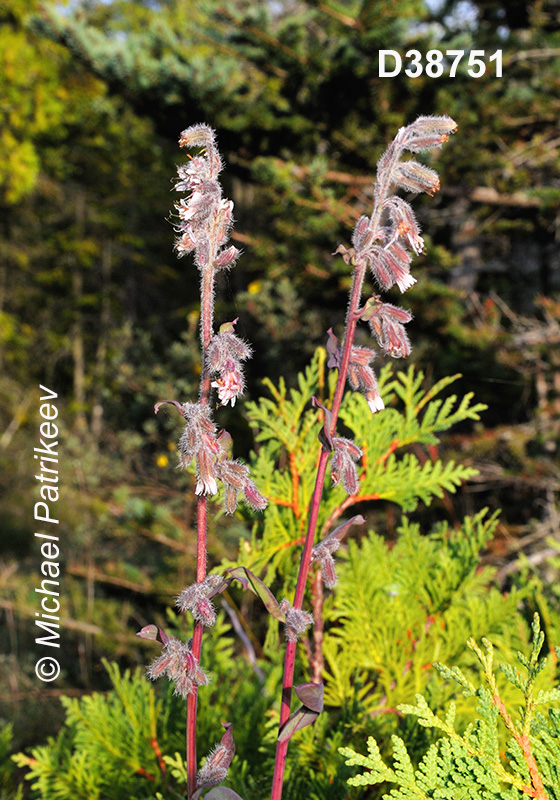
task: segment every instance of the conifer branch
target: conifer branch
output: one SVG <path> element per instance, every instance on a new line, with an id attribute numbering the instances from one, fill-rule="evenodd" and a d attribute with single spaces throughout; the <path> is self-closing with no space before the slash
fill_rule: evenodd
<path id="1" fill-rule="evenodd" d="M 374 738 L 368 741 L 368 756 L 360 756 L 348 747 L 340 750 L 348 759 L 346 763 L 363 766 L 370 771 L 350 779 L 349 783 L 356 785 L 370 785 L 388 781 L 397 785 L 389 795 L 396 800 L 403 800 L 412 796 L 431 796 L 452 791 L 460 782 L 466 797 L 490 796 L 514 798 L 525 796 L 546 800 L 555 795 L 558 786 L 555 776 L 560 750 L 558 743 L 554 711 L 550 711 L 550 724 L 541 716 L 538 725 L 533 725 L 534 698 L 533 693 L 534 681 L 546 664 L 546 659 L 538 659 L 544 638 L 540 628 L 539 618 L 536 614 L 533 621 L 533 646 L 529 659 L 518 653 L 518 659 L 528 672 L 526 680 L 509 664 L 503 665 L 502 670 L 510 682 L 523 691 L 522 726 L 517 725 L 501 696 L 493 669 L 493 647 L 487 640 L 482 639 L 486 654 L 471 637 L 467 643 L 482 665 L 486 685 L 476 689 L 457 667 L 436 666 L 443 677 L 455 680 L 462 688 L 465 696 L 476 697 L 479 719 L 461 734 L 455 728 L 455 704 L 451 704 L 444 720 L 435 714 L 421 694 L 416 694 L 416 705 L 400 705 L 401 713 L 415 715 L 423 726 L 441 731 L 445 735 L 429 748 L 416 770 L 412 768 L 405 745 L 398 737 L 392 736 L 395 768 L 386 767 Z M 497 723 L 500 718 L 511 737 L 505 755 L 500 747 Z M 558 700 L 558 688 L 540 695 L 543 702 Z M 546 782 L 552 793 L 547 792 Z"/>

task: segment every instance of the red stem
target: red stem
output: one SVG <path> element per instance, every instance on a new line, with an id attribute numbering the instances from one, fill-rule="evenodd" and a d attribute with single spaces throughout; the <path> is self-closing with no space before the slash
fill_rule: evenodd
<path id="1" fill-rule="evenodd" d="M 190 800 L 196 789 L 197 758 L 196 745 L 196 732 L 198 688 L 196 684 L 187 698 L 186 729 L 187 795 Z M 207 529 L 207 497 L 203 495 L 198 497 L 197 510 L 197 565 L 196 578 L 197 582 L 202 582 L 206 576 L 206 551 Z M 192 645 L 193 654 L 199 663 L 201 657 L 203 625 L 199 622 L 194 622 Z"/>
<path id="2" fill-rule="evenodd" d="M 334 435 L 341 405 L 344 394 L 351 355 L 366 268 L 364 260 L 356 258 L 349 305 L 347 311 L 343 351 L 333 400 L 329 430 L 330 437 Z M 319 461 L 314 491 L 311 503 L 306 539 L 301 559 L 293 607 L 301 610 L 311 561 L 311 554 L 316 534 L 320 505 L 324 486 L 327 464 L 330 453 L 323 448 Z M 392 171 L 402 152 L 402 148 L 394 142 L 390 145 L 385 167 L 378 177 L 375 193 L 374 208 L 367 228 L 375 234 L 379 226 L 383 212 L 383 203 L 389 192 L 392 181 L 391 177 Z M 297 642 L 287 641 L 286 648 L 279 726 L 280 730 L 289 718 Z M 288 745 L 288 740 L 277 743 L 275 765 L 271 795 L 271 800 L 281 800 Z"/>
<path id="3" fill-rule="evenodd" d="M 201 271 L 201 339 L 202 361 L 199 402 L 205 405 L 209 403 L 210 387 L 210 375 L 207 366 L 207 350 L 213 334 L 213 319 L 214 265 L 217 248 L 215 236 L 211 233 L 208 262 Z M 192 692 L 187 696 L 186 728 L 187 799 L 191 799 L 196 789 L 197 759 L 196 737 L 198 688 L 195 684 Z M 205 495 L 199 495 L 197 503 L 197 552 L 196 583 L 202 583 L 206 577 L 207 549 L 207 499 Z M 193 629 L 192 652 L 198 663 L 200 663 L 202 647 L 203 624 L 195 621 Z"/>
<path id="4" fill-rule="evenodd" d="M 348 368 L 357 320 L 356 312 L 359 305 L 366 266 L 360 265 L 355 269 L 350 302 L 346 323 L 346 332 L 341 363 L 331 411 L 332 415 L 329 433 L 334 434 L 344 392 Z M 311 554 L 315 537 L 328 460 L 330 455 L 328 450 L 323 449 L 320 456 L 315 486 L 310 508 L 310 513 L 305 543 L 301 559 L 293 606 L 301 610 L 311 561 Z M 283 726 L 289 717 L 290 711 L 297 642 L 287 641 L 286 648 L 279 728 Z M 288 745 L 288 741 L 277 742 L 275 766 L 272 787 L 271 800 L 281 799 Z"/>

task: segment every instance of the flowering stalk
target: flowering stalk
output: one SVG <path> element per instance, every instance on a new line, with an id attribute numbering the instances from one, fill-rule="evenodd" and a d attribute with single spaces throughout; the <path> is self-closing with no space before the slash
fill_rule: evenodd
<path id="1" fill-rule="evenodd" d="M 393 188 L 398 186 L 409 192 L 433 194 L 439 187 L 438 173 L 412 159 L 401 161 L 404 151 L 415 152 L 440 147 L 456 129 L 456 124 L 448 117 L 420 117 L 413 124 L 401 129 L 379 162 L 372 215 L 359 218 L 354 230 L 352 248 L 338 247 L 337 251 L 353 269 L 353 275 L 342 349 L 331 331 L 328 350 L 330 355 L 329 366 L 339 370 L 332 406 L 325 414 L 325 421 L 321 439 L 323 443 L 309 513 L 308 525 L 292 609 L 301 612 L 312 559 L 322 560 L 331 585 L 336 578 L 331 554 L 338 545 L 339 539 L 313 552 L 321 501 L 329 459 L 332 455 L 331 467 L 334 483 L 340 480 L 350 495 L 356 491 L 354 460 L 360 456 L 360 449 L 349 440 L 336 436 L 336 426 L 347 380 L 352 388 L 363 392 L 373 414 L 384 407 L 370 363 L 375 354 L 366 348 L 356 348 L 353 344 L 357 324 L 360 319 L 367 321 L 382 350 L 393 358 L 409 355 L 410 345 L 403 325 L 412 318 L 409 312 L 383 302 L 376 294 L 361 308 L 363 283 L 369 266 L 376 283 L 385 291 L 396 285 L 403 293 L 417 281 L 410 275 L 411 250 L 417 254 L 423 250 L 423 242 L 413 211 L 407 202 L 391 193 Z M 289 737 L 281 735 L 290 716 L 297 637 L 287 637 L 279 727 L 271 800 L 281 799 Z"/>
<path id="2" fill-rule="evenodd" d="M 225 430 L 218 432 L 212 417 L 209 401 L 212 389 L 216 388 L 221 405 L 234 404 L 244 387 L 242 362 L 250 356 L 251 348 L 235 334 L 236 321 L 224 323 L 214 334 L 214 289 L 216 272 L 231 267 L 240 253 L 236 247 L 227 245 L 232 220 L 233 202 L 224 198 L 218 178 L 223 163 L 216 147 L 214 131 L 205 124 L 192 126 L 181 133 L 179 143 L 181 147 L 197 147 L 201 151 L 178 169 L 179 179 L 174 189 L 190 193 L 175 205 L 179 219 L 175 248 L 179 257 L 192 252 L 200 274 L 201 311 L 200 330 L 202 365 L 198 399 L 197 403 L 172 401 L 187 422 L 179 442 L 180 466 L 187 467 L 194 462 L 196 467 L 197 523 L 197 546 L 196 583 L 181 592 L 177 599 L 177 608 L 193 616 L 193 633 L 191 642 L 183 643 L 153 626 L 148 626 L 139 633 L 145 638 L 160 639 L 164 646 L 163 654 L 150 667 L 147 674 L 153 680 L 164 674 L 175 683 L 175 691 L 187 700 L 186 732 L 187 795 L 189 799 L 198 796 L 202 789 L 219 783 L 224 779 L 235 750 L 231 725 L 225 722 L 226 731 L 219 746 L 210 753 L 202 770 L 197 772 L 196 734 L 198 687 L 209 682 L 200 666 L 204 625 L 214 625 L 215 611 L 210 598 L 225 585 L 221 577 L 206 574 L 208 497 L 217 494 L 219 482 L 224 486 L 224 506 L 226 513 L 233 514 L 241 494 L 254 509 L 263 510 L 267 503 L 249 476 L 249 468 L 228 456 L 232 439 Z M 157 403 L 155 408 L 156 414 L 163 403 Z"/>

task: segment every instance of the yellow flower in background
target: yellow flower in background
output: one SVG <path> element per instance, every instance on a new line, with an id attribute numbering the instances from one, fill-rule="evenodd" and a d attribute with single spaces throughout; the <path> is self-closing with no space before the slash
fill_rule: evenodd
<path id="1" fill-rule="evenodd" d="M 169 464 L 169 460 L 167 455 L 163 454 L 159 455 L 157 459 L 157 463 L 158 467 L 165 467 Z"/>
<path id="2" fill-rule="evenodd" d="M 252 281 L 248 286 L 247 289 L 250 294 L 256 294 L 260 292 L 262 288 L 262 282 L 259 280 L 254 280 L 256 281 Z"/>

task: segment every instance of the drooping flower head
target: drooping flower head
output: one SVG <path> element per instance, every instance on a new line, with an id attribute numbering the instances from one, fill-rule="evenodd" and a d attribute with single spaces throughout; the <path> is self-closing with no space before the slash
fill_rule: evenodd
<path id="1" fill-rule="evenodd" d="M 210 598 L 224 582 L 222 576 L 213 574 L 208 576 L 202 581 L 193 584 L 181 591 L 176 600 L 176 606 L 179 610 L 184 612 L 189 611 L 192 615 L 195 622 L 199 622 L 207 626 L 214 626 L 216 619 L 216 610 Z"/>
<path id="2" fill-rule="evenodd" d="M 243 393 L 245 386 L 244 382 L 242 362 L 249 358 L 252 351 L 249 345 L 234 333 L 236 321 L 224 323 L 217 334 L 212 337 L 207 352 L 208 369 L 217 378 L 211 383 L 212 387 L 217 389 L 219 399 L 222 405 L 230 403 L 233 407 L 238 396 Z"/>
<path id="3" fill-rule="evenodd" d="M 148 678 L 153 681 L 165 674 L 175 685 L 175 693 L 185 698 L 194 691 L 195 687 L 208 684 L 208 676 L 201 670 L 189 644 L 172 637 L 167 637 L 161 655 L 154 660 L 146 672 Z"/>

